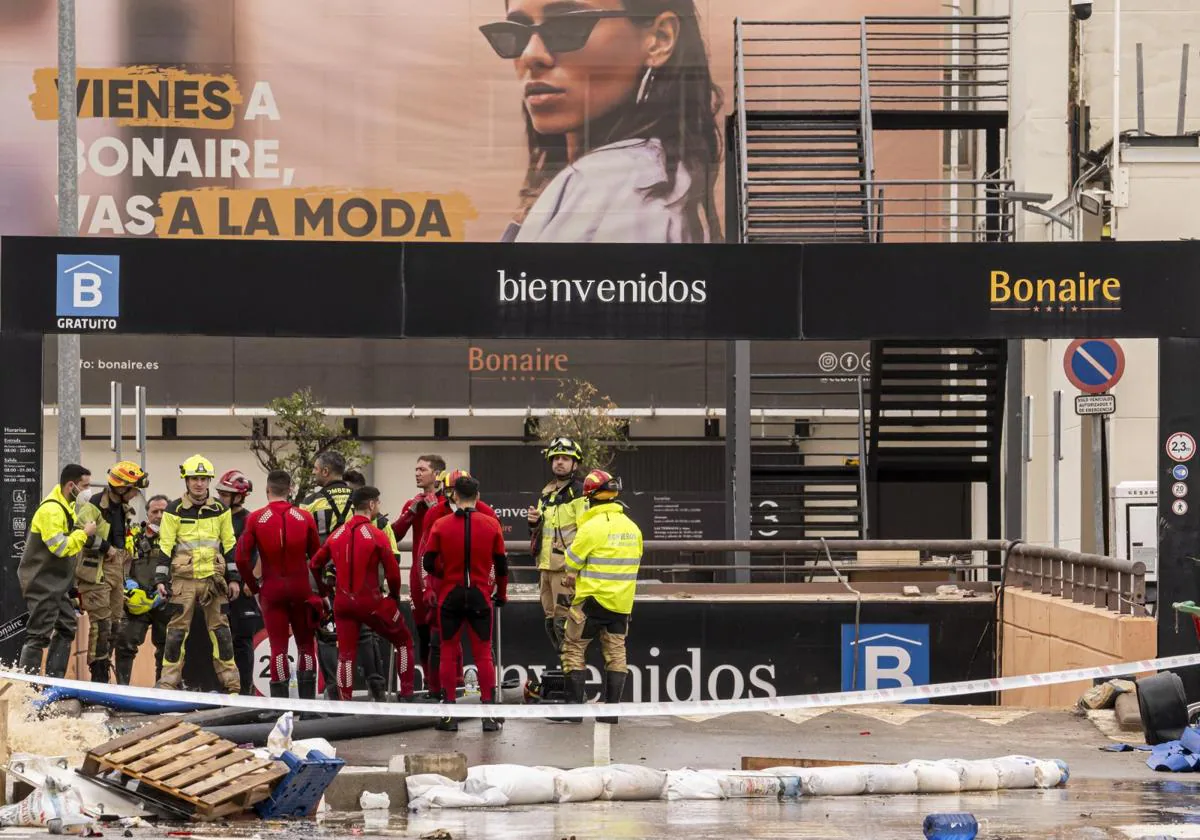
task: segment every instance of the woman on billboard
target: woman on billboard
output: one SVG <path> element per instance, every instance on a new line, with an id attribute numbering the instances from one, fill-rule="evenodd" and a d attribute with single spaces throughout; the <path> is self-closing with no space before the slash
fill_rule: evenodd
<path id="1" fill-rule="evenodd" d="M 722 238 L 713 195 L 722 145 L 716 117 L 721 94 L 713 84 L 694 0 L 507 0 L 507 19 L 480 27 L 498 56 L 512 60 L 524 87 L 524 111 L 530 159 L 515 221 L 503 235 L 506 242 L 642 242 L 687 243 L 714 241 Z"/>

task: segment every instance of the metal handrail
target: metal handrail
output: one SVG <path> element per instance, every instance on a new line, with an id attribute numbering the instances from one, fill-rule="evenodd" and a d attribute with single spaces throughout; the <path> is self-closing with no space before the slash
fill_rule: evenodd
<path id="1" fill-rule="evenodd" d="M 874 180 L 875 176 L 871 95 L 871 83 L 869 73 L 870 62 L 868 52 L 866 16 L 860 24 L 860 120 L 864 146 L 864 170 L 868 180 Z M 874 211 L 875 190 L 873 186 L 865 186 L 864 190 L 866 197 L 865 205 L 868 241 L 875 242 L 879 240 Z M 865 478 L 862 483 L 865 488 Z"/>
<path id="2" fill-rule="evenodd" d="M 749 172 L 748 166 L 747 133 L 743 28 L 741 18 L 735 18 L 735 112 L 737 116 L 737 162 L 739 167 L 738 188 L 737 194 L 739 213 L 739 242 L 748 241 L 748 194 Z"/>

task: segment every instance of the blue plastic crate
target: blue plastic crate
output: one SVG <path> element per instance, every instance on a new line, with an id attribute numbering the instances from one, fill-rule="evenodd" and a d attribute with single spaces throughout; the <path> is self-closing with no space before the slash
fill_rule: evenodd
<path id="1" fill-rule="evenodd" d="M 313 815 L 326 789 L 344 765 L 344 760 L 329 757 L 318 751 L 313 750 L 303 760 L 290 752 L 284 752 L 279 758 L 290 768 L 290 772 L 279 783 L 270 797 L 255 806 L 256 813 L 264 819 L 301 818 Z"/>

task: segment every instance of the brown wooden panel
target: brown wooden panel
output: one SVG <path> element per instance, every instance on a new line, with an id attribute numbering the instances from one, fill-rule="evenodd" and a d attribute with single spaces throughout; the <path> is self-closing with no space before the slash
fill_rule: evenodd
<path id="1" fill-rule="evenodd" d="M 188 771 L 173 777 L 165 777 L 160 784 L 168 785 L 173 788 L 180 789 L 219 771 L 244 759 L 247 755 L 246 751 L 236 750 L 218 758 L 212 759 Z"/>
<path id="2" fill-rule="evenodd" d="M 198 727 L 192 724 L 179 723 L 169 729 L 133 745 L 104 757 L 105 762 L 114 765 L 122 765 L 146 755 L 157 748 L 198 731 Z"/>
<path id="3" fill-rule="evenodd" d="M 201 731 L 189 738 L 158 750 L 152 754 L 127 765 L 126 772 L 139 774 L 167 763 L 184 754 L 213 743 L 220 739 L 215 734 Z"/>
<path id="4" fill-rule="evenodd" d="M 254 759 L 244 763 L 233 765 L 215 776 L 193 784 L 183 789 L 184 794 L 198 797 L 232 780 L 270 765 L 271 761 L 264 759 Z"/>
<path id="5" fill-rule="evenodd" d="M 160 780 L 167 779 L 174 775 L 197 767 L 210 759 L 217 758 L 229 752 L 236 747 L 233 743 L 223 740 L 219 740 L 215 743 L 175 760 L 170 763 L 142 774 L 143 778 L 150 780 Z"/>
<path id="6" fill-rule="evenodd" d="M 289 771 L 286 765 L 279 762 L 275 762 L 262 772 L 257 772 L 201 797 L 201 801 L 207 805 L 216 806 L 240 796 L 251 794 L 256 790 L 286 776 Z M 253 803 L 245 802 L 243 808 Z"/>

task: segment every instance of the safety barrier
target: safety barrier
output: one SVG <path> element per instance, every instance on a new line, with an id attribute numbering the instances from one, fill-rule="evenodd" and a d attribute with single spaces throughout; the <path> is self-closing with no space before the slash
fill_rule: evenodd
<path id="1" fill-rule="evenodd" d="M 1124 615 L 1145 616 L 1145 563 L 1024 543 L 1016 543 L 1009 546 L 1006 554 L 1005 585 L 1067 599 L 1076 603 L 1099 607 Z"/>
<path id="2" fill-rule="evenodd" d="M 1117 677 L 1200 665 L 1200 653 L 1026 675 L 872 690 L 738 699 L 606 704 L 542 704 L 487 707 L 505 719 L 539 719 L 569 717 L 687 717 L 759 712 L 775 713 L 805 709 L 829 708 L 904 702 L 917 699 L 928 700 Z M 122 697 L 166 701 L 199 701 L 207 705 L 254 709 L 335 714 L 378 715 L 405 717 L 430 717 L 479 718 L 483 712 L 478 704 L 389 703 L 291 699 L 214 694 L 114 685 L 113 693 Z M 64 688 L 95 690 L 96 683 L 52 678 L 12 671 L 0 671 L 0 679 Z"/>

